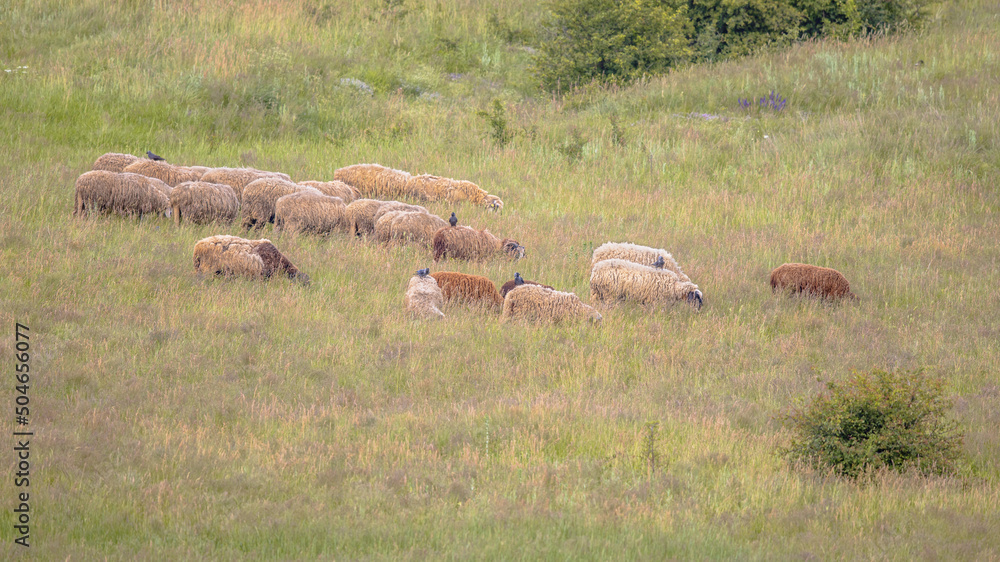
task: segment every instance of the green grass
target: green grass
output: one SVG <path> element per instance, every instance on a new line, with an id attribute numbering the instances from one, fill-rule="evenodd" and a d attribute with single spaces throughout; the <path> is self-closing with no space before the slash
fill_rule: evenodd
<path id="1" fill-rule="evenodd" d="M 26 70 L 0 74 L 0 359 L 13 364 L 15 320 L 32 329 L 32 550 L 15 549 L 11 524 L 0 525 L 0 557 L 111 559 L 375 558 L 996 559 L 1000 553 L 1000 439 L 997 435 L 1000 296 L 997 287 L 1000 196 L 1000 37 L 996 3 L 970 0 L 941 5 L 925 31 L 898 37 L 805 44 L 754 58 L 680 70 L 625 88 L 583 88 L 558 99 L 539 91 L 529 71 L 531 34 L 542 10 L 530 2 L 254 2 L 13 2 L 0 6 L 0 67 Z M 263 232 L 313 280 L 312 285 L 198 278 L 190 262 L 195 240 L 239 227 L 180 226 L 166 219 L 72 218 L 73 182 L 104 151 L 144 153 L 149 149 L 183 165 L 250 166 L 286 172 L 296 180 L 329 179 L 340 166 L 363 162 L 475 181 L 507 205 L 499 215 L 461 204 L 429 203 L 430 211 L 518 239 L 529 253 L 523 262 L 449 263 L 440 267 L 488 276 L 498 284 L 520 273 L 589 300 L 588 271 L 591 249 L 611 239 L 668 248 L 705 294 L 704 309 L 614 307 L 599 326 L 504 324 L 480 311 L 451 307 L 444 322 L 414 322 L 402 313 L 402 293 L 411 272 L 432 262 L 419 247 Z M 789 437 L 774 415 L 854 370 L 922 368 L 945 378 L 965 440 L 959 474 L 945 478 L 885 474 L 863 483 L 788 467 L 777 454 Z M 789 260 L 833 267 L 846 274 L 861 303 L 837 305 L 771 295 L 768 271 Z M 775 90 L 789 99 L 783 113 L 746 116 L 735 100 Z M 498 98 L 516 135 L 504 148 L 494 146 L 484 117 Z M 655 468 L 643 451 L 648 421 L 658 421 Z M 366 81 L 374 96 L 340 85 L 343 77 Z M 8 478 L 0 503 L 10 515 L 16 491 Z"/>

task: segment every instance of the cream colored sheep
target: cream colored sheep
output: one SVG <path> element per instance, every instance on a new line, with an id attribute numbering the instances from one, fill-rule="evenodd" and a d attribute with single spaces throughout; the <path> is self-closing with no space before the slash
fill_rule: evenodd
<path id="1" fill-rule="evenodd" d="M 286 180 L 274 177 L 268 177 L 255 180 L 247 184 L 243 192 L 242 203 L 242 214 L 243 218 L 242 225 L 244 229 L 254 228 L 258 229 L 262 228 L 268 223 L 274 222 L 275 204 L 278 199 L 286 195 L 306 190 L 319 194 L 315 189 L 301 186 Z"/>
<path id="2" fill-rule="evenodd" d="M 381 216 L 375 226 L 374 231 L 374 238 L 379 241 L 386 242 L 393 240 L 399 240 L 412 241 L 423 245 L 429 248 L 432 246 L 435 233 L 440 229 L 449 226 L 447 222 L 433 214 L 417 211 L 392 211 Z"/>
<path id="3" fill-rule="evenodd" d="M 158 180 L 138 174 L 128 173 L 119 173 L 102 170 L 86 172 L 77 178 L 75 185 L 75 202 L 74 215 L 81 215 L 92 212 L 130 216 L 137 215 L 141 218 L 143 214 L 160 214 L 169 215 L 169 188 Z"/>
<path id="4" fill-rule="evenodd" d="M 107 153 L 97 158 L 92 167 L 92 170 L 102 170 L 120 173 L 124 171 L 125 167 L 141 159 L 131 154 L 115 153 Z"/>
<path id="5" fill-rule="evenodd" d="M 240 207 L 240 203 L 233 189 L 227 185 L 197 181 L 182 183 L 175 187 L 170 194 L 170 204 L 175 224 L 179 224 L 182 220 L 196 224 L 204 224 L 214 222 L 226 224 L 232 223 L 238 215 Z"/>
<path id="6" fill-rule="evenodd" d="M 337 197 L 341 198 L 346 205 L 360 197 L 360 192 L 355 188 L 341 181 L 334 180 L 329 182 L 315 181 L 306 181 L 298 182 L 299 185 L 316 189 L 325 195 Z"/>
<path id="7" fill-rule="evenodd" d="M 384 198 L 408 195 L 407 186 L 411 175 L 407 172 L 390 168 L 377 164 L 357 164 L 335 170 L 334 179 L 348 184 L 356 188 L 365 198 Z"/>
<path id="8" fill-rule="evenodd" d="M 444 303 L 443 293 L 434 277 L 430 276 L 427 269 L 421 269 L 409 280 L 404 297 L 404 309 L 409 313 L 422 318 L 445 318 L 441 309 Z"/>
<path id="9" fill-rule="evenodd" d="M 602 316 L 592 307 L 583 303 L 576 294 L 553 290 L 540 285 L 524 284 L 513 288 L 504 298 L 501 316 L 502 320 L 523 319 L 557 322 L 576 319 L 586 319 L 592 322 L 598 322 L 602 320 Z"/>
<path id="10" fill-rule="evenodd" d="M 665 250 L 628 243 L 619 243 L 609 242 L 600 246 L 593 251 L 592 266 L 598 262 L 609 259 L 620 259 L 649 266 L 668 269 L 676 273 L 681 280 L 690 282 L 690 278 L 684 273 L 671 254 Z"/>
<path id="11" fill-rule="evenodd" d="M 242 201 L 244 188 L 250 183 L 258 179 L 265 178 L 276 178 L 291 181 L 289 176 L 285 174 L 276 172 L 268 172 L 251 168 L 223 168 L 211 168 L 202 175 L 200 179 L 205 182 L 226 184 L 233 188 L 236 193 L 238 198 Z"/>
<path id="12" fill-rule="evenodd" d="M 194 246 L 194 268 L 200 273 L 229 276 L 242 276 L 254 278 L 269 278 L 277 273 L 309 285 L 309 276 L 300 271 L 267 239 L 250 240 L 228 235 L 216 235 L 199 240 Z"/>
<path id="13" fill-rule="evenodd" d="M 145 159 L 140 159 L 124 168 L 123 172 L 136 173 L 149 177 L 157 178 L 172 187 L 188 181 L 197 181 L 201 178 L 201 174 L 186 167 L 173 165 L 162 161 L 157 161 Z"/>
<path id="14" fill-rule="evenodd" d="M 432 201 L 445 200 L 451 202 L 467 201 L 490 209 L 499 210 L 503 208 L 503 202 L 497 197 L 489 194 L 474 183 L 463 180 L 457 180 L 427 174 L 411 177 L 406 190 L 411 196 Z"/>
<path id="15" fill-rule="evenodd" d="M 351 231 L 358 236 L 370 234 L 374 231 L 374 215 L 378 210 L 381 205 L 386 202 L 380 200 L 363 198 L 352 201 L 347 207 L 345 213 L 345 217 L 347 222 L 350 226 Z"/>
<path id="16" fill-rule="evenodd" d="M 434 261 L 448 258 L 470 260 L 484 260 L 500 254 L 517 259 L 524 258 L 525 248 L 512 239 L 501 239 L 485 230 L 478 230 L 465 226 L 449 227 L 438 230 L 435 234 L 433 240 Z"/>
<path id="17" fill-rule="evenodd" d="M 327 234 L 334 231 L 349 232 L 349 226 L 345 220 L 346 206 L 341 198 L 325 195 L 311 188 L 282 196 L 275 202 L 275 225 L 277 229 L 317 234 Z"/>
<path id="18" fill-rule="evenodd" d="M 593 267 L 590 280 L 592 302 L 614 303 L 621 300 L 629 300 L 644 304 L 668 304 L 684 299 L 698 308 L 703 304 L 702 294 L 697 285 L 680 279 L 676 273 L 668 269 L 660 269 L 620 259 L 610 259 L 597 262 Z"/>

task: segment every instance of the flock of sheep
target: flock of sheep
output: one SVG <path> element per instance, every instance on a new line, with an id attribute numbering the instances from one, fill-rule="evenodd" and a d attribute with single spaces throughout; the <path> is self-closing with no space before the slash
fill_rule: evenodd
<path id="1" fill-rule="evenodd" d="M 288 175 L 249 168 L 214 168 L 172 165 L 150 153 L 151 159 L 110 152 L 99 157 L 92 169 L 76 179 L 75 214 L 98 213 L 131 216 L 149 214 L 172 216 L 175 222 L 230 224 L 240 218 L 243 229 L 259 229 L 272 222 L 276 229 L 317 234 L 339 232 L 385 242 L 396 241 L 413 242 L 432 250 L 435 263 L 442 259 L 486 260 L 496 256 L 522 258 L 526 250 L 515 240 L 458 224 L 454 212 L 447 221 L 414 204 L 384 198 L 401 197 L 423 201 L 470 202 L 493 210 L 503 209 L 503 202 L 471 182 L 428 175 L 414 175 L 375 164 L 358 164 L 335 170 L 333 180 L 293 182 Z M 409 280 L 404 297 L 404 309 L 417 317 L 442 318 L 444 302 L 455 301 L 471 303 L 500 314 L 503 319 L 524 318 L 555 321 L 583 318 L 598 322 L 602 315 L 575 295 L 522 279 L 519 273 L 499 289 L 489 278 L 455 272 L 433 272 L 422 268 Z M 666 250 L 632 244 L 608 242 L 594 250 L 590 274 L 591 302 L 607 305 L 622 301 L 655 304 L 685 301 L 700 309 L 704 295 Z M 251 240 L 229 235 L 215 235 L 196 242 L 194 250 L 194 268 L 201 273 L 268 278 L 277 273 L 307 283 L 310 277 L 296 268 L 268 239 Z M 825 298 L 855 297 L 845 277 L 835 270 L 804 264 L 785 264 L 771 272 L 771 289 L 815 294 Z"/>

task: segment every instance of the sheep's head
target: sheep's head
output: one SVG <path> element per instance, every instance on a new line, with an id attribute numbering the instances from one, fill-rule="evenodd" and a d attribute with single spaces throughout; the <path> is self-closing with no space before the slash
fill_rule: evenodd
<path id="1" fill-rule="evenodd" d="M 700 290 L 696 289 L 687 294 L 687 301 L 699 311 L 703 304 L 703 296 Z"/>
<path id="2" fill-rule="evenodd" d="M 293 279 L 306 286 L 309 286 L 311 282 L 310 278 L 305 272 L 297 271 L 289 277 Z"/>
<path id="3" fill-rule="evenodd" d="M 596 324 L 601 322 L 603 317 L 596 309 L 592 309 L 589 314 L 588 319 L 590 322 Z"/>
<path id="4" fill-rule="evenodd" d="M 486 209 L 496 211 L 502 210 L 504 205 L 502 200 L 498 197 L 494 195 L 486 195 Z"/>
<path id="5" fill-rule="evenodd" d="M 522 259 L 525 255 L 525 248 L 512 239 L 506 239 L 502 241 L 502 251 L 507 255 L 515 259 Z"/>

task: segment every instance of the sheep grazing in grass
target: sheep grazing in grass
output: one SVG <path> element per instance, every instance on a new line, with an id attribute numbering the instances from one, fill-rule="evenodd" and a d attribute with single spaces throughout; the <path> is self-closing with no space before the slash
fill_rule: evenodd
<path id="1" fill-rule="evenodd" d="M 243 192 L 246 186 L 257 179 L 266 178 L 276 178 L 290 181 L 290 177 L 286 174 L 274 172 L 268 172 L 251 168 L 223 168 L 211 168 L 202 175 L 200 179 L 205 182 L 226 184 L 233 188 L 236 193 L 238 198 L 242 201 L 243 197 Z"/>
<path id="2" fill-rule="evenodd" d="M 360 197 L 360 192 L 355 188 L 341 181 L 334 180 L 329 182 L 315 181 L 306 181 L 298 182 L 298 185 L 313 188 L 328 196 L 339 197 L 346 205 Z"/>
<path id="3" fill-rule="evenodd" d="M 408 172 L 393 169 L 377 164 L 357 164 L 335 170 L 334 179 L 348 184 L 357 189 L 363 197 L 376 198 L 384 198 L 408 195 L 407 186 L 411 176 Z"/>
<path id="4" fill-rule="evenodd" d="M 503 304 L 503 299 L 497 290 L 495 285 L 489 278 L 456 272 L 436 272 L 429 274 L 435 278 L 444 295 L 446 301 L 464 302 L 475 305 L 479 305 L 498 310 Z"/>
<path id="5" fill-rule="evenodd" d="M 378 207 L 373 215 L 373 219 L 372 230 L 374 230 L 374 224 L 385 214 L 390 212 L 399 211 L 420 212 L 428 214 L 430 213 L 425 207 L 405 203 L 397 201 L 386 201 Z"/>
<path id="6" fill-rule="evenodd" d="M 188 166 L 188 169 L 198 174 L 200 179 L 206 173 L 213 169 L 205 166 L 193 165 L 195 166 Z"/>
<path id="7" fill-rule="evenodd" d="M 428 247 L 432 247 L 434 234 L 440 229 L 447 226 L 446 222 L 438 216 L 428 213 L 417 211 L 391 211 L 381 216 L 376 223 L 374 229 L 374 238 L 381 242 L 388 242 L 392 240 L 412 241 Z"/>
<path id="8" fill-rule="evenodd" d="M 227 185 L 197 181 L 181 183 L 171 191 L 169 198 L 175 224 L 179 224 L 182 220 L 197 224 L 204 224 L 213 222 L 229 224 L 237 217 L 240 207 L 240 203 L 233 189 Z"/>
<path id="9" fill-rule="evenodd" d="M 102 170 L 86 172 L 77 178 L 75 185 L 75 203 L 74 214 L 79 216 L 91 212 L 129 216 L 149 214 L 169 214 L 169 198 L 170 188 L 161 181 L 138 174 L 128 173 L 119 173 Z"/>
<path id="10" fill-rule="evenodd" d="M 350 225 L 350 229 L 355 235 L 360 236 L 363 234 L 371 234 L 374 229 L 374 215 L 384 201 L 376 199 L 361 198 L 355 200 L 348 204 L 345 213 L 346 222 Z"/>
<path id="11" fill-rule="evenodd" d="M 345 220 L 346 206 L 341 198 L 325 195 L 311 188 L 279 197 L 275 203 L 275 209 L 274 213 L 276 229 L 316 234 L 327 234 L 335 231 L 348 232 L 348 226 Z"/>
<path id="12" fill-rule="evenodd" d="M 307 190 L 318 194 L 320 193 L 312 188 L 300 186 L 292 182 L 275 177 L 256 179 L 245 187 L 242 198 L 242 214 L 243 218 L 242 225 L 244 229 L 254 228 L 258 229 L 262 228 L 268 223 L 274 222 L 275 206 L 278 199 L 286 195 Z"/>
<path id="13" fill-rule="evenodd" d="M 92 167 L 92 170 L 101 170 L 121 173 L 128 165 L 132 164 L 141 158 L 130 154 L 118 153 L 107 153 L 97 158 Z"/>
<path id="14" fill-rule="evenodd" d="M 157 178 L 172 187 L 185 182 L 198 181 L 203 175 L 187 167 L 171 165 L 165 162 L 145 159 L 140 159 L 124 168 L 123 172 L 137 173 L 149 177 Z"/>
<path id="15" fill-rule="evenodd" d="M 781 290 L 810 295 L 826 299 L 837 299 L 846 297 L 855 300 L 859 300 L 857 296 L 851 292 L 849 283 L 845 276 L 836 270 L 829 268 L 806 264 L 796 263 L 786 263 L 773 270 L 770 276 L 770 283 L 773 291 Z"/>
<path id="16" fill-rule="evenodd" d="M 409 280 L 404 297 L 404 309 L 409 313 L 422 318 L 445 318 L 441 309 L 444 304 L 444 295 L 435 278 L 429 275 L 429 269 L 420 269 Z"/>
<path id="17" fill-rule="evenodd" d="M 530 284 L 525 284 L 516 287 L 504 297 L 501 315 L 502 320 L 522 319 L 557 322 L 579 319 L 586 319 L 596 323 L 602 320 L 601 314 L 592 307 L 582 302 L 576 294 L 558 291 L 540 285 Z"/>
<path id="18" fill-rule="evenodd" d="M 522 279 L 519 273 L 515 273 L 515 278 L 506 282 L 501 286 L 500 293 L 502 297 L 506 297 L 507 294 L 516 287 L 526 284 L 537 285 L 550 289 L 552 289 L 552 287 L 538 283 L 534 281 Z"/>
<path id="19" fill-rule="evenodd" d="M 431 175 L 418 175 L 410 178 L 406 191 L 410 196 L 432 201 L 445 200 L 451 202 L 467 201 L 489 209 L 498 210 L 503 209 L 503 203 L 500 198 L 489 194 L 473 182 L 462 180 L 457 180 Z"/>
<path id="20" fill-rule="evenodd" d="M 628 243 L 619 243 L 609 242 L 600 246 L 593 251 L 592 266 L 598 262 L 610 259 L 619 259 L 650 266 L 660 269 L 667 269 L 676 273 L 681 280 L 690 282 L 690 278 L 684 273 L 671 254 L 665 250 Z"/>
<path id="21" fill-rule="evenodd" d="M 436 232 L 433 239 L 434 261 L 438 261 L 443 258 L 470 260 L 486 260 L 498 254 L 502 254 L 515 259 L 524 258 L 525 248 L 512 239 L 501 239 L 485 230 L 478 230 L 465 226 L 442 228 Z"/>
<path id="22" fill-rule="evenodd" d="M 242 276 L 254 278 L 270 278 L 276 273 L 309 285 L 309 276 L 297 269 L 268 239 L 250 240 L 228 235 L 216 235 L 198 241 L 194 248 L 194 268 L 200 273 L 229 276 Z"/>
<path id="23" fill-rule="evenodd" d="M 612 303 L 623 300 L 635 301 L 641 304 L 668 304 L 685 299 L 699 310 L 703 303 L 702 294 L 697 285 L 681 279 L 678 274 L 668 269 L 659 269 L 654 267 L 620 259 L 610 259 L 597 262 L 593 267 L 590 280 L 592 302 Z"/>

